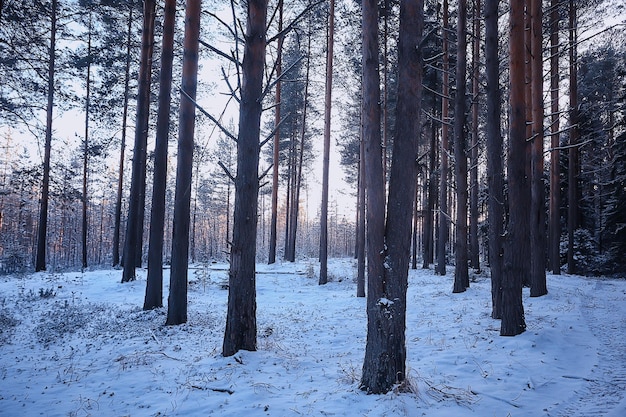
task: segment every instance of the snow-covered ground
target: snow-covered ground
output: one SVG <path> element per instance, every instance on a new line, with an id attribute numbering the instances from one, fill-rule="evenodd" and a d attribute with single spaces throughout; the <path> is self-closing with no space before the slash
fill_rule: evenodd
<path id="1" fill-rule="evenodd" d="M 486 275 L 477 275 L 466 293 L 452 294 L 452 274 L 442 278 L 429 270 L 410 271 L 407 320 L 408 375 L 412 393 L 392 392 L 383 396 L 367 395 L 358 389 L 364 351 L 366 330 L 365 299 L 356 297 L 354 260 L 330 260 L 331 283 L 318 287 L 314 260 L 272 266 L 260 265 L 257 282 L 258 352 L 243 351 L 228 359 L 221 356 L 226 307 L 226 265 L 195 266 L 190 272 L 189 323 L 174 327 L 164 327 L 166 309 L 142 312 L 146 271 L 138 271 L 139 280 L 121 285 L 121 270 L 58 274 L 46 273 L 0 278 L 0 416 L 294 416 L 301 415 L 324 416 L 626 416 L 626 280 L 598 279 L 573 276 L 548 276 L 549 295 L 532 299 L 524 289 L 527 332 L 512 338 L 499 337 L 499 322 L 490 318 L 490 282 Z"/>

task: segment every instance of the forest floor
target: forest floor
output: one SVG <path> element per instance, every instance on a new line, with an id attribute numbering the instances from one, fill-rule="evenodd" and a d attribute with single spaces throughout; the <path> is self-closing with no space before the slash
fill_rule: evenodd
<path id="1" fill-rule="evenodd" d="M 358 389 L 366 336 L 365 298 L 356 298 L 356 267 L 353 259 L 334 259 L 329 261 L 330 282 L 324 286 L 317 285 L 318 264 L 313 260 L 258 266 L 257 286 L 258 352 L 243 351 L 229 358 L 221 357 L 227 298 L 227 264 L 195 265 L 190 271 L 188 324 L 165 327 L 166 308 L 142 312 L 146 272 L 139 269 L 137 281 L 121 284 L 121 270 L 101 270 L 82 273 L 45 273 L 0 277 L 0 416 L 469 416 L 626 416 L 626 279 L 606 279 L 548 275 L 549 295 L 531 299 L 524 288 L 527 332 L 515 337 L 499 337 L 499 322 L 490 318 L 490 282 L 486 273 L 474 274 L 467 292 L 452 295 L 452 271 L 442 278 L 429 270 L 410 271 L 407 319 L 407 366 L 411 392 L 391 392 L 386 395 L 367 395 Z M 165 271 L 165 303 L 170 271 Z"/>

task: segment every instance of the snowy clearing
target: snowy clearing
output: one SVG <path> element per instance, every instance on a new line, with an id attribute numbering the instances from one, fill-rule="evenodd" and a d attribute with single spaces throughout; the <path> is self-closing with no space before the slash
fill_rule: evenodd
<path id="1" fill-rule="evenodd" d="M 257 292 L 258 350 L 225 358 L 220 355 L 225 322 L 227 265 L 197 266 L 190 271 L 189 323 L 175 327 L 164 327 L 166 309 L 142 312 L 146 271 L 138 271 L 138 281 L 121 285 L 121 270 L 55 274 L 45 273 L 0 278 L 0 416 L 273 416 L 581 416 L 602 415 L 614 417 L 626 416 L 626 280 L 598 279 L 573 276 L 548 276 L 549 295 L 532 299 L 524 289 L 527 332 L 512 338 L 499 337 L 499 322 L 490 318 L 490 282 L 486 275 L 477 275 L 466 293 L 452 294 L 452 276 L 435 276 L 432 270 L 410 271 L 407 320 L 407 344 L 410 393 L 392 392 L 383 396 L 366 395 L 358 389 L 365 344 L 366 321 L 365 298 L 356 298 L 355 262 L 349 258 L 329 261 L 330 283 L 318 287 L 315 260 L 258 267 Z M 165 271 L 165 303 L 170 271 Z"/>

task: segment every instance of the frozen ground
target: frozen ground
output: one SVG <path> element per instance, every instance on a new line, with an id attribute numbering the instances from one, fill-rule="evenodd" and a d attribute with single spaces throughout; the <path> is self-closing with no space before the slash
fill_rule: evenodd
<path id="1" fill-rule="evenodd" d="M 190 272 L 189 323 L 175 327 L 164 327 L 166 309 L 142 312 L 146 271 L 139 271 L 139 280 L 121 285 L 121 270 L 58 274 L 44 273 L 0 278 L 0 416 L 400 416 L 626 416 L 626 280 L 597 279 L 574 276 L 548 276 L 549 295 L 532 299 L 523 290 L 528 330 L 517 338 L 499 337 L 499 322 L 490 318 L 490 284 L 486 275 L 477 275 L 466 293 L 452 294 L 452 276 L 441 277 L 428 270 L 411 271 L 408 299 L 407 333 L 408 367 L 412 393 L 392 392 L 383 396 L 366 395 L 358 389 L 365 344 L 366 319 L 364 299 L 356 297 L 354 260 L 330 260 L 331 283 L 318 287 L 314 260 L 272 266 L 260 265 L 257 281 L 258 352 L 241 352 L 230 358 L 220 356 L 225 320 L 227 292 L 222 286 L 226 279 L 226 265 L 197 266 Z"/>

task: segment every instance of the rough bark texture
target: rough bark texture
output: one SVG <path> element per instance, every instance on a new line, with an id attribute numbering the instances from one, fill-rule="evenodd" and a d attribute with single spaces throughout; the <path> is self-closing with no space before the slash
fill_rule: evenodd
<path id="1" fill-rule="evenodd" d="M 395 384 L 404 382 L 406 375 L 406 346 L 405 342 L 407 281 L 410 253 L 411 223 L 413 215 L 413 200 L 416 188 L 418 148 L 421 120 L 421 92 L 422 68 L 420 43 L 423 27 L 423 1 L 402 0 L 400 4 L 400 25 L 398 43 L 398 96 L 393 158 L 390 172 L 388 213 L 384 239 L 387 246 L 377 253 L 384 255 L 383 280 L 368 295 L 368 333 L 361 388 L 370 393 L 387 393 Z"/>
<path id="2" fill-rule="evenodd" d="M 51 144 L 52 138 L 52 121 L 54 102 L 54 88 L 56 45 L 56 32 L 57 0 L 52 0 L 51 7 L 51 29 L 48 68 L 48 82 L 45 139 L 42 187 L 37 240 L 37 253 L 35 267 L 36 272 L 46 270 L 47 230 L 49 197 L 50 167 Z"/>
<path id="3" fill-rule="evenodd" d="M 179 126 L 177 167 L 173 222 L 172 248 L 169 295 L 168 300 L 168 312 L 166 324 L 171 325 L 181 324 L 187 322 L 187 294 L 190 217 L 195 119 L 195 106 L 197 83 L 199 30 L 200 26 L 201 0 L 187 0 L 186 5 L 183 68 L 181 87 L 181 101 L 179 113 Z"/>
<path id="4" fill-rule="evenodd" d="M 560 163 L 559 159 L 560 153 L 558 149 L 560 142 L 559 128 L 560 130 L 559 106 L 559 0 L 551 0 L 550 29 L 550 78 L 551 100 L 551 123 L 550 127 L 551 137 L 550 186 L 549 213 L 550 237 L 549 250 L 550 268 L 553 274 L 560 274 L 560 239 L 561 235 L 560 212 Z"/>
<path id="5" fill-rule="evenodd" d="M 455 268 L 453 293 L 464 292 L 469 286 L 468 263 L 468 222 L 467 217 L 468 211 L 467 206 L 468 198 L 467 175 L 467 163 L 465 121 L 466 107 L 466 69 L 467 61 L 466 44 L 467 5 L 465 0 L 459 0 L 458 6 L 457 37 L 456 93 L 455 100 L 454 129 L 454 157 L 455 161 L 454 170 L 456 181 L 456 231 L 455 254 Z"/>
<path id="6" fill-rule="evenodd" d="M 532 109 L 532 116 L 531 199 L 530 235 L 531 241 L 531 275 L 530 296 L 537 297 L 547 294 L 546 273 L 546 261 L 545 196 L 543 177 L 544 160 L 543 153 L 543 142 L 544 138 L 543 129 L 544 114 L 543 107 L 543 66 L 542 43 L 542 0 L 530 0 L 531 24 Z"/>
<path id="7" fill-rule="evenodd" d="M 448 98 L 449 92 L 449 67 L 448 16 L 448 0 L 443 0 L 443 30 L 442 57 L 443 61 L 442 68 L 442 119 L 441 156 L 440 167 L 439 230 L 437 244 L 437 265 L 434 271 L 440 275 L 446 275 L 446 244 L 448 240 L 449 215 L 448 210 L 448 176 L 449 128 L 449 102 Z"/>
<path id="8" fill-rule="evenodd" d="M 366 263 L 365 258 L 366 252 L 365 248 L 366 236 L 366 224 L 365 222 L 366 208 L 365 165 L 365 145 L 362 137 L 361 137 L 359 149 L 360 153 L 359 159 L 358 192 L 358 210 L 357 233 L 356 251 L 357 253 L 357 297 L 366 297 L 365 286 L 365 269 Z"/>
<path id="9" fill-rule="evenodd" d="M 522 301 L 522 279 L 524 271 L 524 263 L 528 261 L 520 249 L 520 242 L 523 238 L 525 229 L 528 223 L 527 213 L 522 206 L 527 205 L 528 201 L 524 200 L 525 192 L 524 187 L 526 136 L 525 99 L 524 2 L 511 1 L 511 5 L 509 25 L 510 32 L 509 36 L 510 94 L 510 139 L 508 165 L 509 193 L 509 222 L 506 237 L 504 257 L 502 285 L 502 318 L 500 335 L 505 336 L 514 336 L 525 331 L 524 311 Z"/>
<path id="10" fill-rule="evenodd" d="M 154 159 L 154 172 L 149 241 L 147 283 L 143 309 L 148 310 L 162 306 L 163 271 L 162 273 L 165 213 L 165 207 L 167 176 L 167 153 L 170 122 L 170 110 L 174 39 L 176 4 L 176 0 L 166 0 L 164 14 L 159 95 L 159 105 L 157 119 Z"/>
<path id="11" fill-rule="evenodd" d="M 331 113 L 332 103 L 331 99 L 332 85 L 333 55 L 334 33 L 334 10 L 335 4 L 334 0 L 330 0 L 330 5 L 328 27 L 326 70 L 325 95 L 324 132 L 323 164 L 322 187 L 322 196 L 320 220 L 320 270 L 319 285 L 327 284 L 328 240 L 328 204 L 329 182 L 330 131 L 331 125 Z"/>
<path id="12" fill-rule="evenodd" d="M 363 105 L 362 110 L 363 138 L 365 146 L 365 181 L 367 192 L 367 205 L 366 209 L 367 223 L 367 314 L 368 318 L 366 350 L 360 387 L 369 392 L 384 392 L 379 387 L 385 383 L 383 372 L 378 370 L 388 362 L 385 351 L 381 348 L 386 342 L 385 335 L 380 332 L 381 308 L 379 301 L 384 293 L 384 270 L 383 263 L 385 247 L 384 237 L 385 197 L 383 177 L 381 135 L 380 76 L 378 71 L 379 59 L 377 2 L 373 0 L 364 0 L 362 6 L 363 31 L 362 53 L 363 79 Z"/>
<path id="13" fill-rule="evenodd" d="M 141 239 L 142 233 L 138 231 L 143 228 L 143 222 L 141 214 L 143 210 L 143 198 L 145 186 L 145 176 L 147 152 L 147 139 L 149 112 L 152 57 L 154 37 L 154 27 L 156 0 L 151 0 L 144 1 L 142 43 L 138 84 L 139 84 L 134 146 L 132 166 L 130 197 L 123 257 L 124 264 L 122 282 L 128 282 L 135 279 L 135 269 L 138 251 L 141 251 L 142 244 Z"/>
<path id="14" fill-rule="evenodd" d="M 241 350 L 256 350 L 256 306 L 255 265 L 259 182 L 258 178 L 260 119 L 262 108 L 261 97 L 262 91 L 266 44 L 266 30 L 267 0 L 250 0 L 247 4 L 247 25 L 242 72 L 242 84 L 239 123 L 239 134 L 237 142 L 237 173 L 235 181 L 235 197 L 233 239 L 229 277 L 229 290 L 226 326 L 222 352 L 224 356 L 230 356 Z"/>
<path id="15" fill-rule="evenodd" d="M 488 203 L 488 211 L 489 227 L 488 231 L 489 249 L 489 260 L 491 275 L 492 317 L 498 319 L 502 317 L 502 278 L 503 244 L 502 234 L 503 230 L 504 198 L 503 163 L 502 159 L 503 147 L 500 118 L 501 110 L 501 103 L 499 79 L 498 40 L 498 6 L 499 0 L 485 0 L 485 46 L 487 93 L 486 137 L 487 157 L 487 176 L 489 192 Z"/>
<path id="16" fill-rule="evenodd" d="M 92 34 L 92 19 L 90 10 L 89 15 L 87 47 L 86 91 L 85 110 L 85 130 L 83 148 L 83 163 L 82 204 L 82 229 L 81 233 L 82 253 L 82 266 L 83 270 L 87 268 L 87 257 L 88 247 L 87 243 L 88 233 L 88 177 L 89 133 L 90 96 L 91 79 L 90 75 L 92 56 L 91 58 L 92 50 L 91 40 Z"/>

